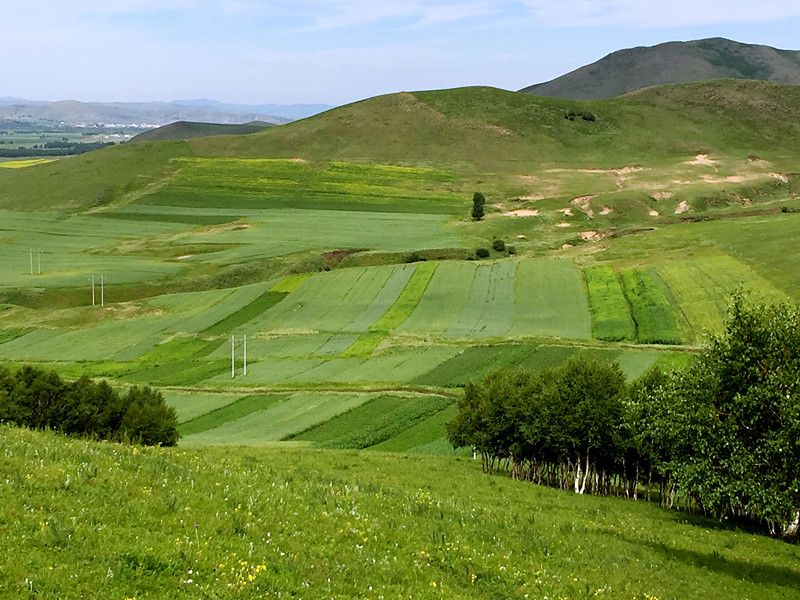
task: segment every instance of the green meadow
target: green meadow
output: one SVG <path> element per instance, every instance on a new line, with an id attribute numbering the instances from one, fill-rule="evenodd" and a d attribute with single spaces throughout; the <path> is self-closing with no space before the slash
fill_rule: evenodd
<path id="1" fill-rule="evenodd" d="M 553 598 L 597 597 L 646 599 L 709 598 L 799 598 L 798 547 L 646 503 L 578 495 L 480 473 L 479 462 L 467 457 L 433 457 L 407 451 L 410 438 L 425 431 L 428 421 L 422 420 L 392 447 L 404 454 L 299 448 L 286 444 L 264 448 L 144 448 L 66 439 L 57 435 L 0 427 L 2 480 L 0 586 L 7 597 L 50 597 L 177 598 L 196 597 L 253 598 L 276 597 Z M 329 446 L 365 430 L 371 436 L 387 414 L 410 416 L 402 398 L 378 396 L 354 409 L 349 423 L 337 417 L 296 437 Z"/>

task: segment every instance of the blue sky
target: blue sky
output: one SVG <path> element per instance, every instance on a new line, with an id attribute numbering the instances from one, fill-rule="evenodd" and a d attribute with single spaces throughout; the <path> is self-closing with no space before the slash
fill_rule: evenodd
<path id="1" fill-rule="evenodd" d="M 233 103 L 342 103 L 382 93 L 480 84 L 515 89 L 552 78 L 624 47 L 717 36 L 799 50 L 800 2 L 793 0 L 663 0 L 657 3 L 640 0 L 575 0 L 567 3 L 545 0 L 275 0 L 0 0 L 1 27 L 0 96 L 52 99 L 143 101 L 208 97 Z"/>

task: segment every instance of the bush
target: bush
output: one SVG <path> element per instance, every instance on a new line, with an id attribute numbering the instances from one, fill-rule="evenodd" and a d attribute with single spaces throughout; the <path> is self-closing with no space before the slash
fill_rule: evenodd
<path id="1" fill-rule="evenodd" d="M 576 111 L 572 110 L 564 114 L 566 120 L 574 121 L 579 118 L 585 121 L 590 122 L 595 122 L 596 118 L 594 114 L 590 112 L 586 111 Z"/>
<path id="2" fill-rule="evenodd" d="M 413 251 L 405 257 L 404 262 L 407 263 L 412 263 L 426 261 L 426 258 L 416 251 Z"/>
<path id="3" fill-rule="evenodd" d="M 477 248 L 475 252 L 475 253 L 477 257 L 482 259 L 487 258 L 490 256 L 490 251 L 486 248 Z"/>
<path id="4" fill-rule="evenodd" d="M 512 245 L 510 245 L 506 247 L 506 249 L 509 255 L 516 255 L 517 253 L 516 247 Z"/>
<path id="5" fill-rule="evenodd" d="M 492 246 L 493 249 L 498 252 L 504 252 L 506 249 L 506 245 L 504 241 L 499 239 L 493 241 Z"/>

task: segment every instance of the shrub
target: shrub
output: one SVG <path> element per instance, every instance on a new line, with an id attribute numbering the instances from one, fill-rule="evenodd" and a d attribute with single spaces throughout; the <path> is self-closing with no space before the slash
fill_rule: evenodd
<path id="1" fill-rule="evenodd" d="M 475 252 L 476 256 L 481 259 L 490 257 L 490 251 L 486 248 L 477 248 Z"/>
<path id="2" fill-rule="evenodd" d="M 500 252 L 504 252 L 506 249 L 506 245 L 504 241 L 499 239 L 497 239 L 492 242 L 492 247 L 495 251 Z"/>
<path id="3" fill-rule="evenodd" d="M 512 245 L 510 245 L 506 247 L 506 249 L 509 255 L 516 255 L 517 253 L 516 247 Z"/>

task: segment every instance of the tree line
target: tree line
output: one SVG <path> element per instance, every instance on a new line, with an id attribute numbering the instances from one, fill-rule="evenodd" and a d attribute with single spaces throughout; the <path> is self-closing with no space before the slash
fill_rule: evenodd
<path id="1" fill-rule="evenodd" d="M 57 373 L 23 365 L 16 373 L 0 366 L 0 421 L 36 429 L 52 429 L 68 435 L 84 436 L 113 441 L 127 441 L 149 445 L 173 446 L 178 442 L 177 419 L 174 409 L 167 406 L 161 393 L 149 387 L 131 387 L 125 394 L 120 394 L 104 381 L 96 382 L 85 375 L 72 382 L 65 382 Z"/>
<path id="2" fill-rule="evenodd" d="M 664 372 L 656 368 L 629 386 L 617 365 L 576 358 L 559 367 L 533 373 L 508 369 L 494 372 L 481 382 L 467 385 L 456 417 L 448 426 L 448 437 L 454 447 L 471 447 L 481 455 L 484 472 L 507 471 L 514 477 L 580 493 L 652 499 L 669 508 L 677 506 L 723 520 L 754 524 L 772 535 L 798 539 L 800 518 L 800 309 L 789 305 L 752 305 L 739 295 L 732 302 L 725 328 L 684 370 Z"/>

